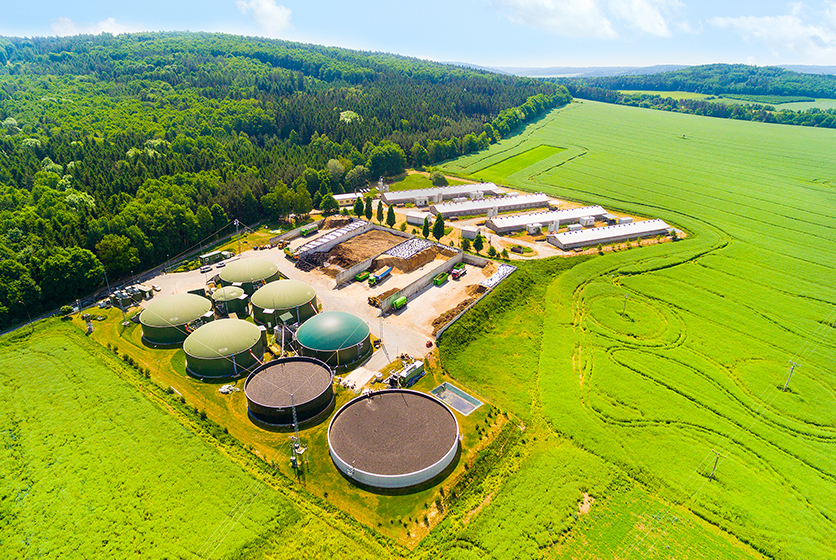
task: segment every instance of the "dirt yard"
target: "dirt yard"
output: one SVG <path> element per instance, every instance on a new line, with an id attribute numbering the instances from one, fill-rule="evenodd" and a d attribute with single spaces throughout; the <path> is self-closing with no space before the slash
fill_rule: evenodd
<path id="1" fill-rule="evenodd" d="M 329 263 L 345 269 L 379 254 L 404 241 L 405 239 L 387 232 L 378 230 L 371 230 L 336 246 L 329 253 Z"/>

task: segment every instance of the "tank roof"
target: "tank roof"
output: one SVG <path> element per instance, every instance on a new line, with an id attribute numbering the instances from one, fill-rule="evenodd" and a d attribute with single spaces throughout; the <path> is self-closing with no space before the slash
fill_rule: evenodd
<path id="1" fill-rule="evenodd" d="M 226 266 L 220 273 L 220 278 L 225 282 L 231 283 L 240 282 L 252 282 L 264 280 L 273 276 L 278 272 L 278 267 L 276 263 L 263 258 L 251 257 L 229 262 Z"/>
<path id="2" fill-rule="evenodd" d="M 250 375 L 245 385 L 245 391 L 247 398 L 265 407 L 282 407 L 299 406 L 317 398 L 332 384 L 333 374 L 331 370 L 324 362 L 311 358 L 299 358 L 285 358 L 269 362 Z"/>
<path id="3" fill-rule="evenodd" d="M 340 311 L 330 311 L 316 315 L 308 320 L 297 330 L 296 335 L 298 342 L 307 348 L 319 351 L 335 351 L 361 344 L 369 335 L 369 326 L 358 317 L 349 313 Z"/>
<path id="4" fill-rule="evenodd" d="M 289 309 L 310 303 L 317 295 L 314 289 L 302 281 L 288 279 L 271 282 L 260 288 L 252 295 L 251 300 L 253 304 L 263 309 Z"/>
<path id="5" fill-rule="evenodd" d="M 215 301 L 227 301 L 234 300 L 240 297 L 245 294 L 244 290 L 242 288 L 235 286 L 229 286 L 217 289 L 212 295 L 212 299 Z"/>
<path id="6" fill-rule="evenodd" d="M 183 293 L 153 299 L 140 314 L 140 321 L 144 326 L 155 327 L 164 327 L 184 325 L 201 317 L 213 309 L 209 299 L 193 294 Z"/>
<path id="7" fill-rule="evenodd" d="M 329 427 L 328 437 L 330 449 L 347 464 L 361 471 L 378 475 L 391 476 L 417 472 L 427 468 L 436 463 L 458 442 L 458 422 L 448 407 L 433 397 L 413 390 L 386 390 L 355 398 L 340 409 L 334 416 Z"/>
<path id="8" fill-rule="evenodd" d="M 236 319 L 221 319 L 203 325 L 189 335 L 186 339 L 183 346 L 184 352 L 191 357 L 207 359 L 218 359 L 227 357 L 250 349 L 257 343 L 261 335 L 259 327 L 247 321 Z"/>

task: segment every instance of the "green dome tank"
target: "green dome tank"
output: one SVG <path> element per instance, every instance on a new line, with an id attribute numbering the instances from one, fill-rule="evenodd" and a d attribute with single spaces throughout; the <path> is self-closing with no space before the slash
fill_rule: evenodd
<path id="1" fill-rule="evenodd" d="M 194 294 L 184 293 L 152 299 L 140 315 L 140 321 L 142 325 L 144 342 L 151 345 L 171 345 L 183 343 L 189 333 L 188 325 L 202 318 L 210 312 L 212 308 L 211 302 L 205 298 Z"/>
<path id="2" fill-rule="evenodd" d="M 366 355 L 371 348 L 369 326 L 358 317 L 350 313 L 339 311 L 329 311 L 315 316 L 311 318 L 298 328 L 295 337 L 300 346 L 302 355 L 317 358 L 332 366 L 344 365 L 357 361 Z"/>
<path id="3" fill-rule="evenodd" d="M 300 324 L 304 322 L 315 315 L 317 311 L 317 302 L 315 290 L 303 282 L 289 279 L 275 281 L 265 285 L 254 293 L 251 299 L 254 319 L 259 323 L 274 326 L 278 323 L 278 318 L 282 315 L 289 312 L 294 317 L 294 321 Z"/>

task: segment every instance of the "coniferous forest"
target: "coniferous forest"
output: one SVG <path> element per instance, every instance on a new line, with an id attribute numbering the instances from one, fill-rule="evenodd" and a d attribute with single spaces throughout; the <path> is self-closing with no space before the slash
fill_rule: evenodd
<path id="1" fill-rule="evenodd" d="M 361 52 L 273 40 L 204 33 L 145 33 L 54 38 L 0 38 L 0 329 L 89 293 L 104 284 L 105 269 L 112 279 L 161 263 L 237 219 L 247 224 L 308 213 L 332 193 L 352 192 L 378 176 L 398 174 L 407 166 L 419 167 L 483 149 L 547 110 L 572 100 L 564 86 L 380 53 Z"/>

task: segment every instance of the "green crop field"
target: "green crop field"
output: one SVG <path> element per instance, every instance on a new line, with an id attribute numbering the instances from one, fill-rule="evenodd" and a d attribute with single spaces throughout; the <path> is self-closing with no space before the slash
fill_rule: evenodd
<path id="1" fill-rule="evenodd" d="M 0 477 L 0 542 L 4 558 L 262 558 L 264 550 L 291 555 L 302 546 L 313 556 L 350 555 L 378 557 L 325 522 L 327 514 L 312 515 L 307 506 L 265 485 L 217 451 L 117 374 L 127 375 L 121 362 L 68 324 L 54 321 L 39 324 L 35 334 L 23 332 L 0 341 Z"/>
<path id="2" fill-rule="evenodd" d="M 824 110 L 829 109 L 836 109 L 836 99 L 817 99 L 812 102 L 806 102 L 786 103 L 776 107 L 778 110 L 787 109 L 797 111 L 805 111 L 809 109 L 816 108 Z"/>
<path id="3" fill-rule="evenodd" d="M 449 163 L 446 170 L 473 178 L 540 145 L 565 146 L 567 151 L 515 172 L 501 183 L 629 213 L 661 218 L 691 234 L 683 241 L 593 257 L 565 270 L 530 275 L 531 288 L 483 316 L 484 337 L 441 343 L 443 362 L 454 376 L 483 389 L 484 394 L 550 434 L 558 434 L 604 462 L 596 474 L 614 468 L 650 493 L 634 501 L 621 494 L 589 477 L 617 518 L 619 503 L 644 522 L 632 540 L 611 543 L 612 553 L 596 552 L 603 529 L 579 529 L 561 547 L 577 551 L 577 539 L 590 539 L 590 557 L 655 557 L 662 550 L 713 550 L 697 532 L 665 528 L 666 520 L 690 512 L 738 541 L 727 555 L 763 553 L 774 558 L 836 558 L 836 463 L 836 379 L 831 365 L 836 361 L 836 285 L 833 281 L 836 202 L 836 131 L 715 119 L 583 101 L 555 111 L 517 135 L 482 152 Z M 469 366 L 506 342 L 518 350 L 518 358 L 490 359 L 491 365 Z M 511 487 L 506 486 L 480 514 L 488 519 Z M 782 391 L 792 360 L 798 364 L 787 392 Z M 709 480 L 716 458 L 716 479 Z M 517 476 L 525 480 L 525 464 Z"/>
<path id="4" fill-rule="evenodd" d="M 619 90 L 619 92 L 625 95 L 639 94 L 658 95 L 664 98 L 669 97 L 675 99 L 686 99 L 705 100 L 710 95 L 701 93 L 677 91 L 662 91 L 640 90 Z"/>
<path id="5" fill-rule="evenodd" d="M 395 181 L 390 184 L 390 190 L 394 191 L 433 188 L 434 186 L 427 176 L 417 172 L 413 172 L 405 175 L 402 179 Z M 448 177 L 448 185 L 458 185 L 465 183 Z"/>
<path id="6" fill-rule="evenodd" d="M 502 161 L 487 168 L 480 170 L 479 174 L 479 178 L 487 181 L 498 181 L 507 179 L 516 173 L 527 168 L 533 164 L 540 162 L 565 151 L 565 148 L 558 147 L 547 145 L 541 145 L 536 147 L 531 148 L 524 152 Z"/>

